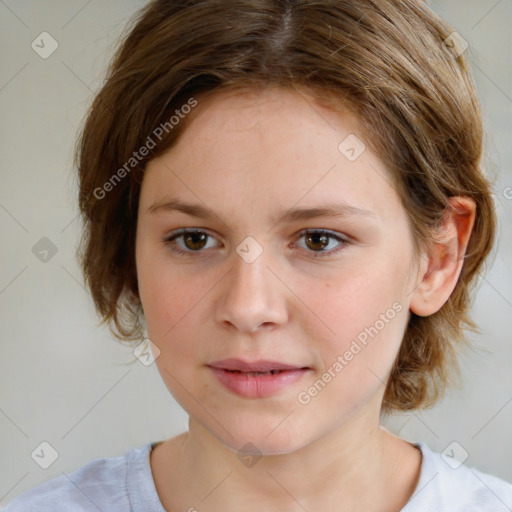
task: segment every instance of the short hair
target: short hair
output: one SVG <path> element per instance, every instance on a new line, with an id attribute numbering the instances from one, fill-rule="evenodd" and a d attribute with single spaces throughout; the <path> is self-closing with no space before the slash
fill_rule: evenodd
<path id="1" fill-rule="evenodd" d="M 405 411 L 430 407 L 443 395 L 455 372 L 460 375 L 456 354 L 461 345 L 469 345 L 464 329 L 480 332 L 469 314 L 476 278 L 492 248 L 497 224 L 490 184 L 481 167 L 483 132 L 481 108 L 468 62 L 457 33 L 420 0 L 152 0 L 134 15 L 110 62 L 104 84 L 93 99 L 76 142 L 75 155 L 79 184 L 79 207 L 84 225 L 77 255 L 98 314 L 116 338 L 126 343 L 143 338 L 143 311 L 138 292 L 135 253 L 135 236 L 140 189 L 146 164 L 170 148 L 194 116 L 191 100 L 200 101 L 220 91 L 263 90 L 271 85 L 309 94 L 324 105 L 347 108 L 357 115 L 362 131 L 357 135 L 384 162 L 407 214 L 416 255 L 431 241 L 452 196 L 463 195 L 476 201 L 476 218 L 458 281 L 447 302 L 435 313 L 426 317 L 411 314 L 383 396 L 382 412 Z"/>

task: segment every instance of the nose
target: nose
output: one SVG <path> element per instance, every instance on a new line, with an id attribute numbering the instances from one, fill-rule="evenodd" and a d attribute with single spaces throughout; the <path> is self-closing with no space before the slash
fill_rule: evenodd
<path id="1" fill-rule="evenodd" d="M 245 260 L 237 254 L 233 254 L 233 266 L 223 281 L 220 290 L 221 295 L 216 302 L 217 306 L 216 314 L 218 322 L 228 327 L 247 333 L 255 333 L 260 327 L 273 328 L 286 322 L 288 314 L 287 309 L 287 295 L 289 291 L 272 267 L 277 267 L 267 258 L 266 251 L 264 251 L 255 261 L 249 262 Z"/>

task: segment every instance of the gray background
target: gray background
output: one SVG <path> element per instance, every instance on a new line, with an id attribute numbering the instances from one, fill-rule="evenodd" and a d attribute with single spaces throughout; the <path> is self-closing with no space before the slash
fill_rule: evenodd
<path id="1" fill-rule="evenodd" d="M 99 328 L 91 300 L 83 286 L 75 255 L 79 233 L 72 151 L 77 130 L 95 91 L 101 86 L 106 63 L 127 20 L 145 3 L 140 0 L 44 0 L 0 1 L 0 145 L 2 258 L 0 269 L 1 346 L 0 375 L 0 508 L 20 493 L 62 473 L 67 474 L 96 457 L 121 455 L 128 449 L 178 434 L 187 429 L 187 416 L 165 388 L 154 365 L 147 367 L 135 360 L 130 350 L 116 342 L 106 328 Z M 500 225 L 496 259 L 482 280 L 473 309 L 483 334 L 470 336 L 477 348 L 461 356 L 462 384 L 433 409 L 419 413 L 397 415 L 384 421 L 389 429 L 411 441 L 423 440 L 435 451 L 443 452 L 454 440 L 457 458 L 467 450 L 467 465 L 512 481 L 512 344 L 508 321 L 512 313 L 512 203 L 511 140 L 512 133 L 511 0 L 439 0 L 428 3 L 470 43 L 469 54 L 484 109 L 487 153 L 485 169 L 497 178 L 494 190 Z M 58 42 L 58 48 L 47 60 L 40 57 L 30 45 L 45 30 Z M 58 452 L 58 457 L 48 469 L 42 469 L 30 455 L 45 440 Z M 43 236 L 49 238 L 58 251 L 44 264 L 31 250 Z"/>

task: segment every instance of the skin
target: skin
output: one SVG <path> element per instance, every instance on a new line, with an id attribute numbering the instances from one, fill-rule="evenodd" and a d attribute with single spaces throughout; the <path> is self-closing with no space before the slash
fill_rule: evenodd
<path id="1" fill-rule="evenodd" d="M 174 147 L 148 164 L 141 188 L 136 239 L 136 258 L 140 295 L 150 339 L 160 351 L 155 363 L 169 391 L 189 415 L 189 431 L 158 444 L 151 453 L 150 462 L 158 494 L 166 510 L 232 511 L 236 510 L 323 511 L 399 511 L 417 486 L 421 467 L 421 451 L 380 426 L 380 410 L 386 382 L 401 343 L 411 310 L 420 315 L 431 315 L 445 303 L 455 286 L 475 215 L 474 202 L 462 197 L 452 199 L 453 209 L 447 216 L 443 240 L 415 259 L 407 215 L 380 159 L 367 148 L 355 161 L 349 161 L 337 148 L 349 134 L 360 134 L 357 119 L 347 111 L 343 116 L 303 93 L 273 87 L 264 91 L 220 92 L 197 106 L 192 121 Z M 230 356 L 248 360 L 269 359 L 312 368 L 300 381 L 267 398 L 244 399 L 222 387 L 206 364 Z M 353 340 L 397 303 L 402 307 L 308 404 L 300 404 L 297 395 L 314 384 L 350 347 Z M 290 207 L 311 207 L 329 202 L 349 204 L 373 212 L 373 216 L 322 217 L 283 223 L 271 220 Z M 147 211 L 152 205 L 172 198 L 207 206 L 216 213 L 211 219 L 197 218 L 178 211 Z M 201 243 L 180 236 L 174 243 L 188 255 L 175 254 L 162 240 L 180 228 L 199 228 L 210 237 Z M 249 264 L 235 250 L 250 235 L 263 251 Z M 324 241 L 299 234 L 304 229 L 324 229 L 351 241 L 347 245 L 331 237 Z M 249 442 L 256 446 L 257 463 L 248 467 L 236 454 Z"/>

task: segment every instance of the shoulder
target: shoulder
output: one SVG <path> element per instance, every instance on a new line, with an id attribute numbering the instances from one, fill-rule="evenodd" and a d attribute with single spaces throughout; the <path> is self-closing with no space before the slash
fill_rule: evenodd
<path id="1" fill-rule="evenodd" d="M 63 474 L 19 495 L 4 508 L 4 512 L 24 512 L 28 511 L 47 512 L 73 511 L 74 512 L 106 510 L 113 512 L 130 512 L 131 509 L 128 496 L 127 479 L 130 462 L 138 459 L 149 451 L 149 443 L 141 448 L 132 449 L 117 457 L 103 458 L 94 459 L 70 474 Z"/>
<path id="2" fill-rule="evenodd" d="M 453 450 L 442 454 L 433 451 L 423 443 L 415 443 L 422 450 L 423 460 L 420 480 L 415 491 L 407 504 L 401 511 L 406 512 L 419 512 L 435 510 L 439 512 L 447 511 L 452 512 L 510 512 L 512 508 L 512 484 L 497 477 L 480 471 L 475 468 L 459 463 Z"/>

